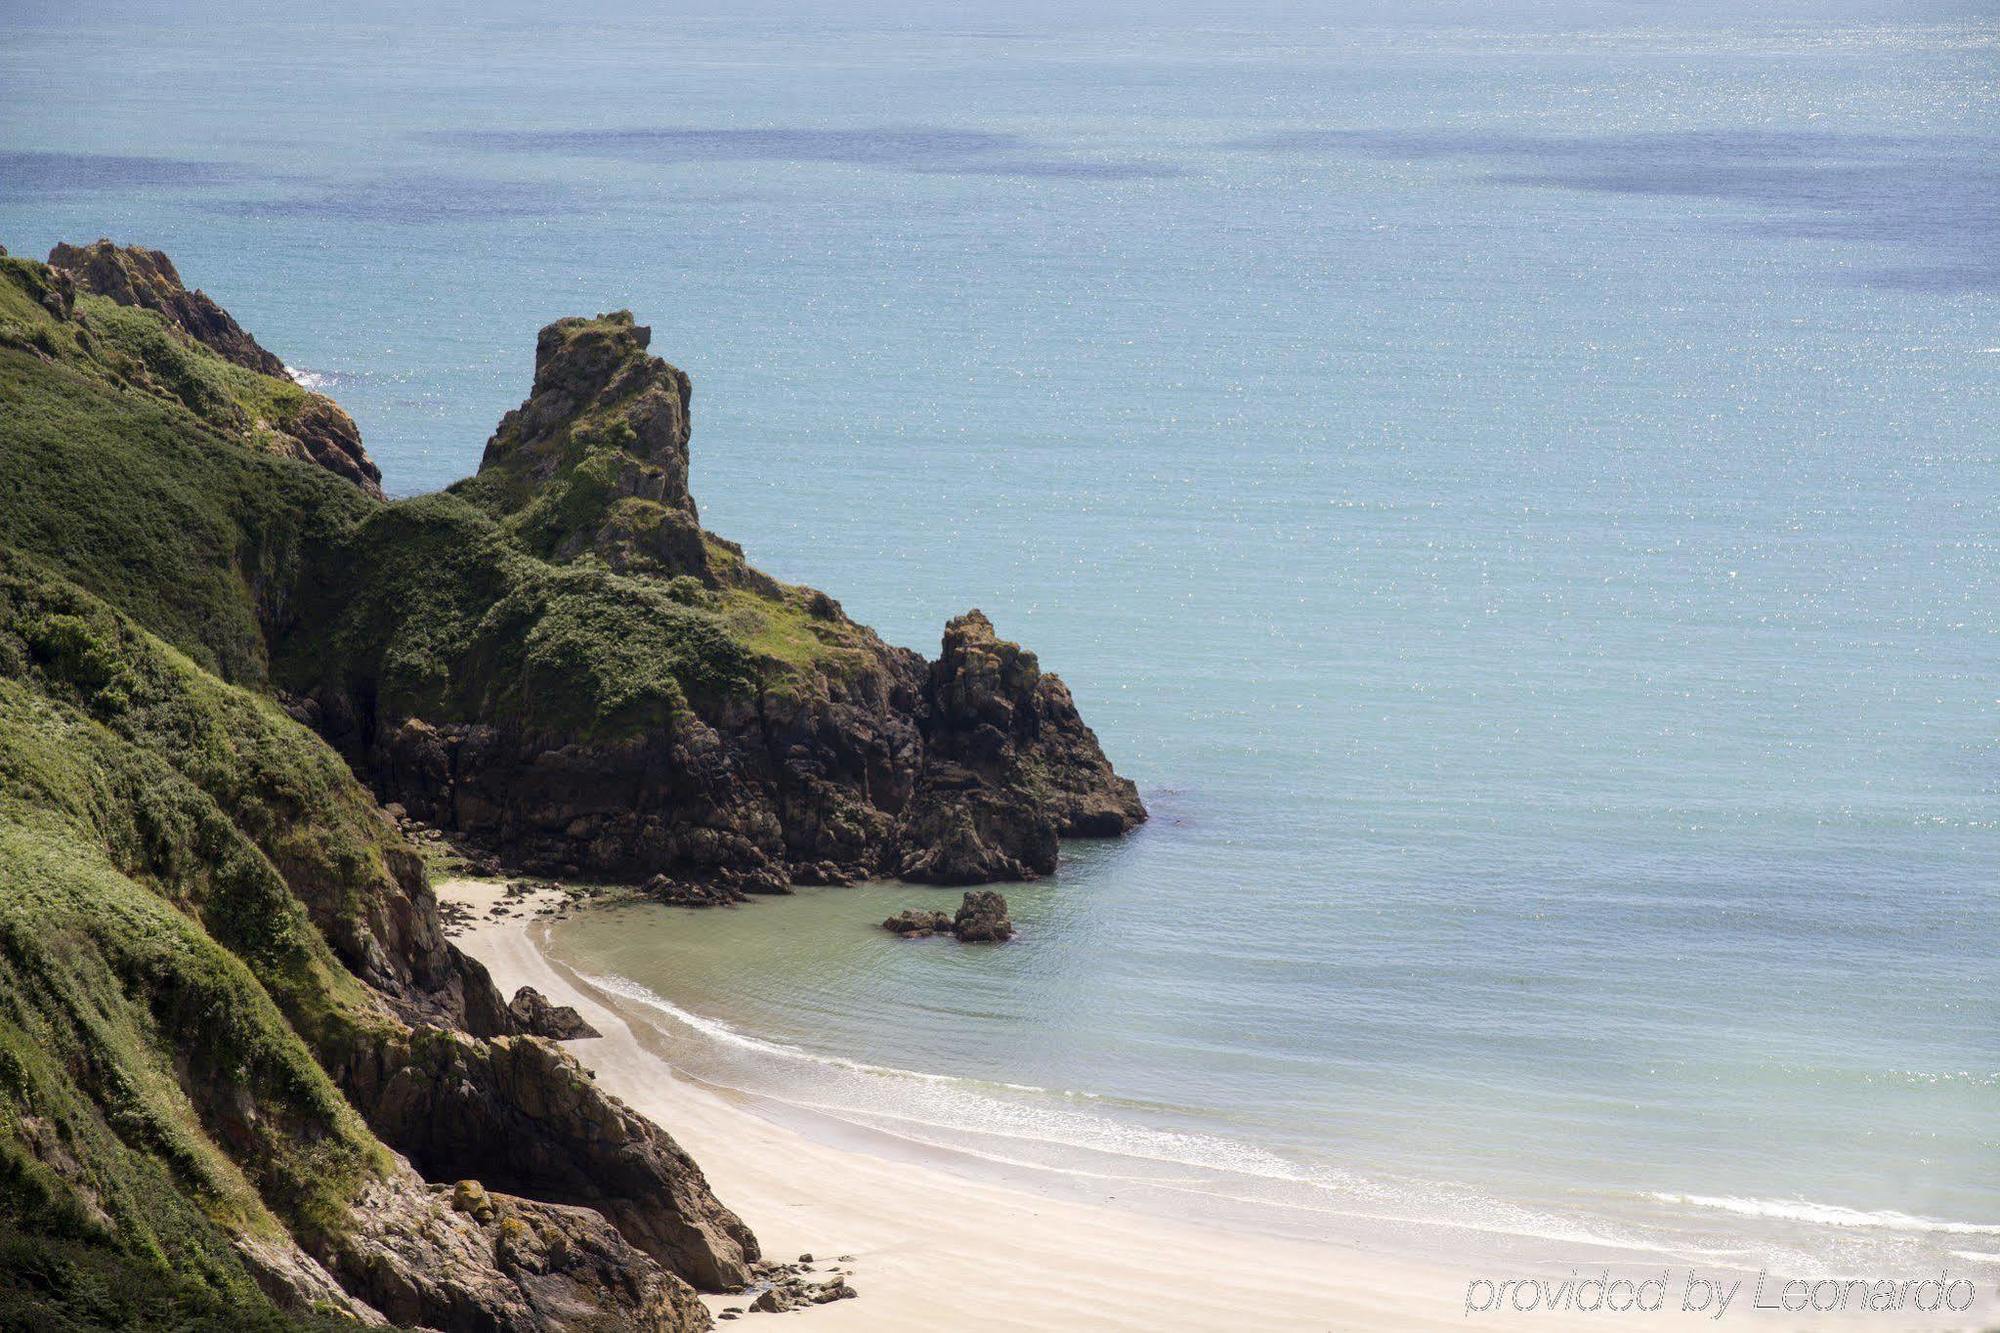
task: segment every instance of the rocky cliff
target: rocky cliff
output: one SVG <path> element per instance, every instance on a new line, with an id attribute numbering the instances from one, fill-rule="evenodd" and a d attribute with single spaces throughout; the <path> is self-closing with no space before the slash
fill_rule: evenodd
<path id="1" fill-rule="evenodd" d="M 716 876 L 753 891 L 887 874 L 957 884 L 1032 877 L 1054 869 L 1059 836 L 1117 836 L 1146 818 L 1133 784 L 1115 774 L 1061 682 L 974 612 L 951 623 L 937 663 L 885 643 L 820 591 L 780 584 L 748 566 L 739 547 L 702 530 L 688 485 L 691 389 L 686 375 L 648 352 L 649 331 L 621 313 L 555 322 L 539 336 L 532 392 L 489 440 L 479 474 L 444 495 L 387 509 L 357 527 L 275 637 L 279 683 L 299 697 L 299 710 L 390 797 L 424 818 L 491 845 L 512 862 L 557 874 Z"/>
<path id="2" fill-rule="evenodd" d="M 948 627 L 938 661 L 884 643 L 821 592 L 776 583 L 701 526 L 689 487 L 690 387 L 627 314 L 557 322 L 541 334 L 531 395 L 495 432 L 477 476 L 446 493 L 387 504 L 349 422 L 321 441 L 305 423 L 345 414 L 277 374 L 270 355 L 157 254 L 103 244 L 57 250 L 53 267 L 0 255 L 0 1326 L 275 1329 L 393 1323 L 452 1330 L 703 1329 L 709 1320 L 690 1287 L 737 1287 L 759 1257 L 756 1240 L 667 1133 L 597 1089 L 569 1055 L 521 1026 L 483 970 L 445 940 L 421 860 L 375 803 L 384 795 L 525 867 L 698 879 L 738 892 L 886 874 L 962 883 L 1048 873 L 1061 836 L 1113 836 L 1145 818 L 1056 678 L 974 612 Z"/>
<path id="3" fill-rule="evenodd" d="M 59 270 L 0 258 L 0 1327 L 281 1329 L 384 1322 L 453 1330 L 704 1329 L 709 1321 L 688 1284 L 736 1285 L 757 1257 L 756 1242 L 667 1135 L 602 1093 L 559 1048 L 522 1034 L 482 969 L 446 942 L 421 863 L 339 756 L 265 694 L 260 621 L 302 567 L 301 555 L 376 504 L 331 471 L 275 454 L 119 367 L 141 338 L 171 348 L 196 377 L 235 386 L 215 355 L 147 311 L 72 291 Z"/>

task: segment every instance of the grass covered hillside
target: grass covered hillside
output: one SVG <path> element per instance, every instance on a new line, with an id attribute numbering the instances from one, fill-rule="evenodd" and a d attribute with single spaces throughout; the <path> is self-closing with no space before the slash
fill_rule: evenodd
<path id="1" fill-rule="evenodd" d="M 444 493 L 388 503 L 346 414 L 282 375 L 282 364 L 158 253 L 99 244 L 56 249 L 54 266 L 0 255 L 0 1327 L 282 1328 L 359 1318 L 451 1330 L 705 1328 L 690 1286 L 740 1290 L 758 1245 L 669 1136 L 605 1096 L 558 1047 L 522 1035 L 484 971 L 445 941 L 421 862 L 376 802 L 388 798 L 521 866 L 704 878 L 743 892 L 887 873 L 955 882 L 1046 873 L 1061 834 L 1118 834 L 1145 815 L 1054 677 L 975 614 L 953 622 L 939 663 L 884 643 L 824 594 L 761 576 L 733 543 L 703 531 L 688 483 L 690 387 L 626 313 L 559 321 L 542 331 L 532 392 L 489 441 L 480 474 Z"/>
<path id="2" fill-rule="evenodd" d="M 1114 773 L 1058 680 L 1035 667 L 999 690 L 946 677 L 847 618 L 832 597 L 759 574 L 735 544 L 703 530 L 689 485 L 692 389 L 685 375 L 649 352 L 649 332 L 626 312 L 560 320 L 541 331 L 531 392 L 488 441 L 478 474 L 440 494 L 385 504 L 349 466 L 361 450 L 299 448 L 298 421 L 339 409 L 258 367 L 276 361 L 207 298 L 184 290 L 166 257 L 102 244 L 56 251 L 74 270 L 0 259 L 0 516 L 10 545 L 40 557 L 226 679 L 280 696 L 383 795 L 523 866 L 553 873 L 718 878 L 752 891 L 889 874 L 966 883 L 1047 873 L 1062 835 L 1115 836 L 1145 817 L 1131 784 Z M 955 701 L 971 685 L 986 702 L 970 711 Z"/>
<path id="3" fill-rule="evenodd" d="M 32 261 L 0 257 L 0 540 L 13 549 L 35 552 L 226 679 L 260 686 L 267 679 L 264 616 L 278 607 L 299 576 L 302 554 L 359 519 L 371 503 L 365 493 L 321 467 L 299 466 L 289 453 L 271 449 L 271 420 L 314 397 L 296 385 L 241 368 L 185 336 L 156 313 L 77 292 L 65 274 Z"/>
<path id="4" fill-rule="evenodd" d="M 260 437 L 257 394 L 282 402 L 287 386 L 223 360 L 154 313 L 78 295 L 65 307 L 60 273 L 8 259 L 0 353 L 0 1327 L 212 1329 L 349 1327 L 357 1315 L 444 1329 L 552 1327 L 558 1311 L 599 1310 L 605 1328 L 694 1329 L 708 1322 L 675 1268 L 717 1285 L 739 1280 L 754 1243 L 662 1133 L 609 1105 L 565 1055 L 516 1036 L 485 974 L 445 943 L 419 861 L 339 755 L 287 713 L 269 689 L 268 628 L 286 615 L 302 570 L 384 506 L 352 481 Z M 543 1105 L 557 1086 L 598 1137 L 523 1115 L 519 1098 Z M 473 1211 L 454 1206 L 454 1182 L 469 1175 L 505 1182 Z M 469 1146 L 438 1138 L 436 1121 L 485 1123 L 489 1141 Z M 148 372 L 123 358 L 131 347 L 149 350 Z"/>

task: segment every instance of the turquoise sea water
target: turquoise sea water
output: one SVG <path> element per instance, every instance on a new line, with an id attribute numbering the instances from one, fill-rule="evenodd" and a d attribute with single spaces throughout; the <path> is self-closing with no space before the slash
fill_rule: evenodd
<path id="1" fill-rule="evenodd" d="M 2000 34 L 1987 7 L 1608 5 L 845 11 L 463 13 L 430 24 L 21 5 L 0 21 L 0 242 L 23 254 L 102 234 L 155 246 L 354 412 L 393 492 L 430 490 L 472 470 L 491 424 L 526 392 L 534 329 L 554 316 L 630 305 L 695 382 L 694 482 L 705 520 L 778 576 L 823 586 L 892 639 L 932 650 L 945 617 L 976 604 L 1061 674 L 1156 818 L 1127 843 L 1075 847 L 1055 880 L 1008 890 L 1024 934 L 998 951 L 892 941 L 871 923 L 937 891 L 875 886 L 709 914 L 638 908 L 566 925 L 556 947 L 579 970 L 659 1003 L 662 1031 L 688 1069 L 770 1099 L 1136 1195 L 1247 1198 L 1292 1230 L 1381 1217 L 1814 1271 L 1994 1270 L 2000 1262 L 2000 396 Z"/>

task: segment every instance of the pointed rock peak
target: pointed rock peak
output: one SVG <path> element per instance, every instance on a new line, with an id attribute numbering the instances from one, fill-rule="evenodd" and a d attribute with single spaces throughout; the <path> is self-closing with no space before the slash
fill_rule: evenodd
<path id="1" fill-rule="evenodd" d="M 999 638 L 989 618 L 975 608 L 947 623 L 940 658 L 932 670 L 940 708 L 948 715 L 964 719 L 975 717 L 1004 726 L 1012 716 L 1015 705 L 1034 692 L 1041 676 L 1037 655 L 1013 642 Z"/>
<path id="2" fill-rule="evenodd" d="M 651 331 L 625 310 L 590 318 L 568 317 L 546 326 L 538 336 L 532 394 L 504 417 L 486 448 L 477 478 L 465 493 L 501 517 L 511 519 L 523 538 L 551 559 L 570 560 L 591 552 L 617 570 L 639 573 L 708 576 L 697 511 L 688 488 L 691 386 L 686 374 L 647 352 Z"/>
<path id="3" fill-rule="evenodd" d="M 172 261 L 162 252 L 134 246 L 120 247 L 105 238 L 85 247 L 59 243 L 51 252 L 48 265 L 69 274 L 80 289 L 125 305 L 145 308 L 160 314 L 194 340 L 235 363 L 263 374 L 284 377 L 284 362 L 257 343 L 222 307 L 200 290 L 188 292 Z"/>

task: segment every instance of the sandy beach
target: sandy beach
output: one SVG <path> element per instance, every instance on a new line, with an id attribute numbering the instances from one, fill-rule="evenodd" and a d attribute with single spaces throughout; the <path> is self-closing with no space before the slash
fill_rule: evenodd
<path id="1" fill-rule="evenodd" d="M 647 1046 L 633 1022 L 550 960 L 539 947 L 547 896 L 503 899 L 503 885 L 483 880 L 441 884 L 439 896 L 472 914 L 458 944 L 487 965 L 505 995 L 530 984 L 555 1003 L 574 1005 L 604 1036 L 566 1044 L 602 1085 L 668 1129 L 700 1162 L 719 1197 L 740 1212 L 773 1258 L 848 1256 L 859 1297 L 795 1313 L 816 1328 L 887 1330 L 979 1329 L 1290 1330 L 1466 1328 L 1466 1272 L 1391 1259 L 1357 1249 L 1186 1225 L 1136 1212 L 1056 1199 L 937 1168 L 824 1144 L 731 1102 L 726 1095 L 681 1077 Z M 1543 1313 L 1471 1321 L 1563 1327 L 1586 1322 Z M 717 1313 L 744 1305 L 742 1296 L 709 1296 Z M 1665 1311 L 1648 1319 L 1682 1322 Z M 508 914 L 489 915 L 504 900 Z"/>

